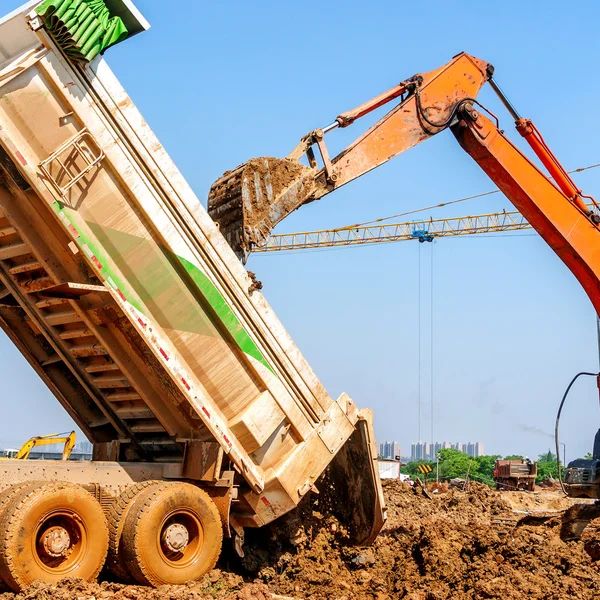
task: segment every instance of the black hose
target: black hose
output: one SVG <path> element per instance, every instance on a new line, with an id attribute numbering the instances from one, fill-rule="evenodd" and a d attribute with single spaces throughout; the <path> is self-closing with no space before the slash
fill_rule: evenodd
<path id="1" fill-rule="evenodd" d="M 418 86 L 415 91 L 415 98 L 418 115 L 430 126 L 441 130 L 449 125 L 458 111 L 465 102 L 476 102 L 476 100 L 472 98 L 465 98 L 459 101 L 452 109 L 448 118 L 442 122 L 436 123 L 430 120 L 425 113 L 421 103 L 420 93 L 420 89 Z M 433 135 L 439 132 L 431 132 L 424 129 L 428 134 Z"/>
<path id="2" fill-rule="evenodd" d="M 435 123 L 428 118 L 421 103 L 420 90 L 417 86 L 415 93 L 415 99 L 418 117 L 423 120 L 429 125 L 438 129 L 438 131 L 429 131 L 421 124 L 424 131 L 430 135 L 434 135 L 449 125 L 459 111 L 466 103 L 470 103 L 478 105 L 483 110 L 489 114 L 494 120 L 498 129 L 500 128 L 498 118 L 487 108 L 474 98 L 468 97 L 461 99 L 452 109 L 449 117 L 444 122 Z"/>
<path id="3" fill-rule="evenodd" d="M 560 465 L 559 438 L 559 422 L 563 406 L 572 387 L 576 380 L 581 376 L 599 377 L 599 374 L 586 372 L 580 372 L 570 382 L 564 394 L 558 410 L 555 426 L 555 443 L 557 467 L 558 476 L 562 491 L 566 496 L 567 494 L 564 485 L 563 479 L 561 474 Z M 563 468 L 567 468 L 565 464 Z"/>

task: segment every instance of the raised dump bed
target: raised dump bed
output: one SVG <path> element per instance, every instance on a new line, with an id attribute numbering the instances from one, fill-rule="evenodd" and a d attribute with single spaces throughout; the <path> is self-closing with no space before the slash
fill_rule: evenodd
<path id="1" fill-rule="evenodd" d="M 348 396 L 330 397 L 99 53 L 107 47 L 149 27 L 130 1 L 55 0 L 27 5 L 0 21 L 0 325 L 94 445 L 94 461 L 77 465 L 37 462 L 26 469 L 10 460 L 0 463 L 0 482 L 7 491 L 0 498 L 0 517 L 15 535 L 0 542 L 0 577 L 18 590 L 37 578 L 53 580 L 67 573 L 90 579 L 101 568 L 108 543 L 110 564 L 118 575 L 130 574 L 141 583 L 176 583 L 198 577 L 214 565 L 220 550 L 220 532 L 215 534 L 214 520 L 220 516 L 225 536 L 236 535 L 236 548 L 241 551 L 244 527 L 262 526 L 297 506 L 329 465 L 337 496 L 357 541 L 365 544 L 377 534 L 385 518 L 370 411 L 359 411 Z M 68 496 L 77 498 L 75 513 L 65 520 L 42 517 L 27 529 L 45 491 L 25 485 L 39 479 L 49 484 L 47 496 L 60 513 Z M 17 561 L 17 544 L 25 544 L 40 566 L 30 571 Z M 108 541 L 104 522 L 92 524 L 101 505 L 108 516 Z M 82 546 L 100 548 L 94 556 Z"/>

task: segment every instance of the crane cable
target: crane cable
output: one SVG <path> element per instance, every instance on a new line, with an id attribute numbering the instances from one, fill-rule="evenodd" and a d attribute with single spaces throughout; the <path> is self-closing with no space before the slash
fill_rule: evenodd
<path id="1" fill-rule="evenodd" d="M 434 384 L 433 380 L 434 372 L 434 247 L 431 243 L 430 284 L 430 379 L 429 385 L 430 399 L 430 436 L 431 444 L 434 445 Z M 421 243 L 418 247 L 418 441 L 421 442 L 422 424 L 422 319 L 422 278 Z"/>
<path id="2" fill-rule="evenodd" d="M 421 348 L 422 343 L 421 340 L 421 268 L 421 244 L 419 244 L 418 249 L 418 443 L 422 442 L 421 435 L 421 378 L 422 380 L 421 371 L 421 355 L 422 357 Z"/>
<path id="3" fill-rule="evenodd" d="M 434 244 L 430 244 L 431 250 L 430 281 L 430 402 L 431 424 L 431 443 L 434 444 Z"/>
<path id="4" fill-rule="evenodd" d="M 494 194 L 500 193 L 499 189 L 493 190 L 477 194 L 438 204 L 418 209 L 392 215 L 365 222 L 358 223 L 342 227 L 336 228 L 338 230 L 352 229 L 358 227 L 374 224 L 392 219 L 447 206 L 458 203 L 491 195 Z M 596 163 L 588 166 L 578 168 L 567 172 L 569 174 L 578 173 L 600 167 L 600 163 Z"/>

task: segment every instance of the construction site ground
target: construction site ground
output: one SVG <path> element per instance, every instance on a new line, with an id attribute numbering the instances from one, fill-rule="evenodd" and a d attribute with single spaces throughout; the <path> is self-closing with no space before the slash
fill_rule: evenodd
<path id="1" fill-rule="evenodd" d="M 294 512 L 269 527 L 248 532 L 243 560 L 226 550 L 218 567 L 199 582 L 153 589 L 112 582 L 107 576 L 95 585 L 67 579 L 57 585 L 35 585 L 22 594 L 0 594 L 0 600 L 88 600 L 199 600 L 210 599 L 263 600 L 280 598 L 349 600 L 360 599 L 456 600 L 465 599 L 592 599 L 600 595 L 600 564 L 593 561 L 584 548 L 584 541 L 563 541 L 560 536 L 563 511 L 574 503 L 557 491 L 499 492 L 475 483 L 469 491 L 430 488 L 426 495 L 422 490 L 390 479 L 383 484 L 388 506 L 388 521 L 372 548 L 358 548 L 348 545 L 346 531 L 325 506 L 324 495 L 312 495 Z"/>

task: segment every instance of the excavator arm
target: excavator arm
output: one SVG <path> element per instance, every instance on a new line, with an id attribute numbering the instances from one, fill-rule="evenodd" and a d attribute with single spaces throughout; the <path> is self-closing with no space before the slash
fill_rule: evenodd
<path id="1" fill-rule="evenodd" d="M 310 132 L 285 159 L 266 157 L 254 159 L 227 173 L 212 186 L 208 202 L 209 212 L 238 256 L 245 262 L 253 247 L 265 245 L 273 227 L 300 206 L 319 199 L 441 131 L 450 128 L 465 151 L 470 154 L 574 273 L 600 313 L 598 281 L 598 214 L 587 207 L 583 196 L 548 147 L 531 121 L 521 118 L 493 79 L 494 70 L 491 64 L 461 52 L 440 69 L 411 77 L 393 88 L 351 111 L 340 114 L 331 125 Z M 514 119 L 518 132 L 524 137 L 551 175 L 554 184 L 508 140 L 498 126 L 476 109 L 478 92 L 486 82 L 490 83 Z M 388 113 L 337 156 L 330 158 L 324 136 L 336 128 L 346 127 L 375 110 L 393 101 L 399 101 Z M 300 162 L 303 157 L 307 165 Z"/>
<path id="2" fill-rule="evenodd" d="M 411 77 L 390 90 L 355 109 L 339 115 L 330 126 L 309 133 L 287 158 L 255 158 L 214 183 L 209 196 L 209 211 L 240 258 L 245 261 L 253 246 L 266 243 L 272 227 L 300 206 L 320 198 L 443 130 L 450 128 L 461 146 L 489 176 L 576 276 L 600 315 L 600 219 L 596 210 L 590 210 L 584 198 L 592 201 L 592 207 L 597 206 L 591 197 L 583 196 L 549 148 L 532 122 L 520 116 L 493 79 L 493 66 L 462 52 L 440 69 Z M 551 175 L 551 180 L 506 138 L 493 114 L 494 122 L 477 109 L 475 97 L 486 81 L 490 83 L 514 119 L 516 127 Z M 352 144 L 331 160 L 324 139 L 326 133 L 338 127 L 346 127 L 372 111 L 399 98 L 399 103 Z M 320 155 L 323 167 L 316 166 L 315 145 Z M 305 155 L 309 167 L 298 162 Z"/>
<path id="3" fill-rule="evenodd" d="M 68 460 L 74 448 L 76 441 L 76 434 L 73 430 L 70 434 L 51 434 L 44 436 L 38 436 L 30 438 L 18 451 L 14 458 L 20 460 L 27 460 L 32 450 L 38 446 L 44 446 L 58 444 L 64 444 L 62 456 L 62 460 Z"/>
<path id="4" fill-rule="evenodd" d="M 434 71 L 415 75 L 386 92 L 353 110 L 343 113 L 329 126 L 309 132 L 286 158 L 265 157 L 253 159 L 222 176 L 211 188 L 208 199 L 208 212 L 240 259 L 245 262 L 253 247 L 265 245 L 273 227 L 300 206 L 319 199 L 450 126 L 462 101 L 476 97 L 480 89 L 493 74 L 493 67 L 488 63 L 464 53 L 460 53 L 444 66 Z M 375 110 L 394 101 L 399 101 L 390 111 L 341 153 L 331 159 L 324 139 L 326 134 L 339 127 L 346 127 Z M 299 162 L 305 156 L 306 165 Z"/>

